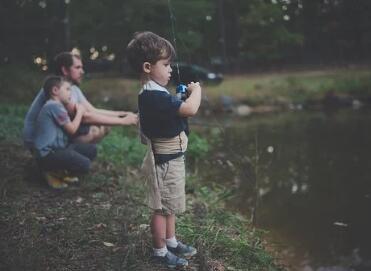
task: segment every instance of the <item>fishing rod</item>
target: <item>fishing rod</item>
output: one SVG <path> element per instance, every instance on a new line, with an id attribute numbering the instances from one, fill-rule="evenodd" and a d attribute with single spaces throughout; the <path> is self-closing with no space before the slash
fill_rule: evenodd
<path id="1" fill-rule="evenodd" d="M 186 85 L 182 84 L 181 85 L 181 81 L 179 65 L 178 61 L 176 61 L 176 67 L 178 79 L 178 84 L 176 87 L 176 93 L 179 98 L 183 100 L 185 100 L 187 97 L 187 89 Z M 175 22 L 176 18 L 172 10 L 171 2 L 172 1 L 168 0 L 168 7 L 171 25 L 171 29 L 174 47 L 176 52 L 178 53 L 177 47 L 177 43 L 175 31 Z"/>
<path id="2" fill-rule="evenodd" d="M 259 200 L 258 167 L 259 160 L 258 145 L 258 130 L 255 133 L 255 157 L 254 176 L 253 178 L 255 182 L 254 193 L 255 194 L 254 205 L 251 211 L 251 217 L 250 219 L 255 227 L 257 221 L 256 217 Z M 184 101 L 187 97 L 187 88 L 185 84 L 181 84 L 181 79 L 179 65 L 177 60 L 176 63 L 176 67 L 178 79 L 178 83 L 179 83 L 176 87 L 176 95 Z M 175 50 L 178 54 L 177 48 L 177 44 L 175 24 L 176 18 L 174 14 L 173 9 L 171 4 L 171 0 L 168 0 L 168 7 L 171 25 L 171 32 L 173 40 Z M 241 166 L 242 175 L 248 179 L 251 179 L 251 174 L 250 174 L 244 170 L 243 163 L 244 160 L 242 155 L 232 151 L 231 156 L 236 159 L 237 163 Z M 220 131 L 225 138 L 226 134 L 225 127 L 213 116 L 214 122 L 215 120 L 215 125 Z M 248 163 L 248 167 L 253 167 L 251 161 L 245 161 Z"/>

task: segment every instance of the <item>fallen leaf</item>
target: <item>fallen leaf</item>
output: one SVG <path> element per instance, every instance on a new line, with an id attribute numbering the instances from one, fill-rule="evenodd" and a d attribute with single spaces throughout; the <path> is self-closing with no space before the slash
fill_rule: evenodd
<path id="1" fill-rule="evenodd" d="M 348 224 L 341 222 L 335 222 L 333 223 L 335 226 L 348 227 Z"/>
<path id="2" fill-rule="evenodd" d="M 149 226 L 148 224 L 142 224 L 138 227 L 142 230 L 145 230 L 150 227 Z"/>
<path id="3" fill-rule="evenodd" d="M 108 247 L 112 247 L 115 246 L 113 243 L 105 242 L 103 242 L 104 245 Z"/>

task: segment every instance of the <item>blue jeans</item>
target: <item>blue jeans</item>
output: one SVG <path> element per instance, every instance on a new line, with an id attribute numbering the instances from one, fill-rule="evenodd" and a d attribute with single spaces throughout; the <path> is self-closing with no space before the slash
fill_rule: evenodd
<path id="1" fill-rule="evenodd" d="M 41 169 L 45 171 L 57 171 L 64 170 L 68 171 L 71 175 L 79 175 L 88 173 L 90 169 L 92 160 L 96 157 L 97 153 L 97 149 L 95 144 L 74 143 L 69 145 L 66 149 L 62 149 L 54 150 L 44 157 L 38 159 L 39 164 Z"/>

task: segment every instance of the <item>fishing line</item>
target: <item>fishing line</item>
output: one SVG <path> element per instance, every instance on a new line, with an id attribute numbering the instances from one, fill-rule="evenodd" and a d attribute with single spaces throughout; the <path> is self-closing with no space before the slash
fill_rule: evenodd
<path id="1" fill-rule="evenodd" d="M 176 66 L 178 78 L 178 83 L 181 83 L 181 79 L 180 74 L 179 65 L 178 61 L 179 57 L 178 56 L 177 43 L 175 31 L 175 22 L 176 18 L 172 10 L 171 2 L 172 1 L 168 0 L 168 7 L 170 19 L 171 25 L 171 29 L 174 46 L 177 56 Z"/>
<path id="2" fill-rule="evenodd" d="M 174 14 L 172 5 L 171 4 L 171 0 L 168 0 L 168 6 L 169 14 L 171 25 L 171 32 L 175 50 L 177 55 L 176 67 L 178 79 L 178 83 L 181 83 L 181 79 L 179 65 L 179 61 L 180 57 L 178 57 L 177 42 L 175 24 L 176 18 Z M 225 129 L 218 121 L 215 117 L 213 117 L 214 121 L 215 121 L 216 125 L 223 134 L 225 134 Z M 180 40 L 185 48 L 187 49 L 186 46 L 182 40 Z M 206 94 L 205 97 L 207 98 Z"/>
<path id="3" fill-rule="evenodd" d="M 255 132 L 255 166 L 248 160 L 244 159 L 245 156 L 232 151 L 229 156 L 236 159 L 236 164 L 240 165 L 241 172 L 243 176 L 247 178 L 248 180 L 251 179 L 251 176 L 244 168 L 243 162 L 248 163 L 248 166 L 254 167 L 254 174 L 255 174 L 254 178 L 255 184 L 254 191 L 255 197 L 254 204 L 251 209 L 251 221 L 254 226 L 256 222 L 256 216 L 259 199 L 259 194 L 258 175 L 257 177 L 258 171 L 258 164 L 259 160 L 258 147 L 258 131 Z M 177 48 L 177 44 L 175 24 L 176 18 L 174 14 L 173 9 L 171 4 L 171 0 L 168 0 L 168 7 L 171 25 L 171 32 L 174 45 L 174 49 L 176 50 L 177 56 L 176 67 L 178 79 L 178 83 L 181 84 L 181 79 L 179 65 L 179 60 Z M 225 139 L 226 137 L 226 130 L 224 126 L 219 122 L 215 116 L 212 116 L 216 126 L 222 134 Z M 181 39 L 182 44 L 187 49 L 185 44 Z M 205 93 L 204 96 L 207 100 L 207 96 Z M 177 90 L 178 90 L 178 85 Z"/>

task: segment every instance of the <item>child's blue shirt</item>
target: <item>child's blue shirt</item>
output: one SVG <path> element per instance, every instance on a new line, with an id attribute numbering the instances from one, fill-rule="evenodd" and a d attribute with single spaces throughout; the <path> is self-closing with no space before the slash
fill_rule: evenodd
<path id="1" fill-rule="evenodd" d="M 35 150 L 38 157 L 44 157 L 49 154 L 49 153 L 58 149 L 63 149 L 67 147 L 69 141 L 67 133 L 63 130 L 63 126 L 71 121 L 67 112 L 64 106 L 59 102 L 51 100 L 48 100 L 41 109 L 36 122 L 34 145 Z"/>
<path id="2" fill-rule="evenodd" d="M 153 81 L 149 81 L 144 86 L 138 96 L 138 102 L 140 117 L 140 123 L 142 131 L 147 138 L 171 138 L 180 134 L 181 132 L 186 130 L 186 118 L 181 117 L 179 114 L 179 109 L 183 101 L 177 97 L 170 94 L 167 89 Z"/>
<path id="3" fill-rule="evenodd" d="M 28 148 L 32 148 L 34 146 L 36 123 L 38 116 L 42 108 L 48 99 L 43 89 L 41 89 L 33 101 L 28 111 L 24 121 L 23 135 L 23 139 L 25 144 Z M 75 85 L 71 85 L 71 102 L 80 104 L 87 100 L 79 87 Z"/>

